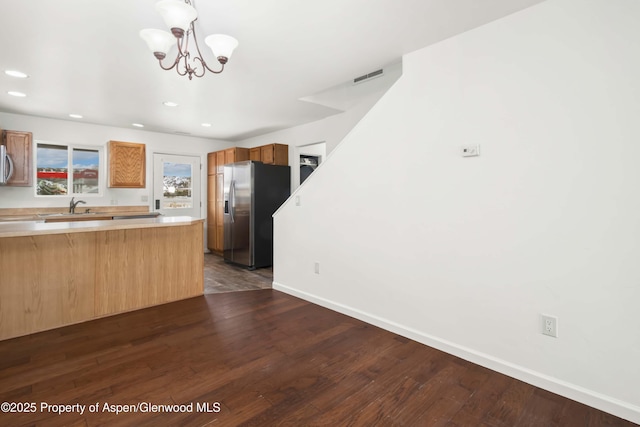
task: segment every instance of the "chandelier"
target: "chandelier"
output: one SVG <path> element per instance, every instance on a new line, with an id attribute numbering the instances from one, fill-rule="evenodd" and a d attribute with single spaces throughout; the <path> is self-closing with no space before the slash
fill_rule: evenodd
<path id="1" fill-rule="evenodd" d="M 160 13 L 171 33 L 162 30 L 152 29 L 144 29 L 140 31 L 140 36 L 146 43 L 157 59 L 161 68 L 167 71 L 175 68 L 178 74 L 182 76 L 188 75 L 190 81 L 193 76 L 198 77 L 204 76 L 206 70 L 216 74 L 222 72 L 233 51 L 238 46 L 238 41 L 229 35 L 217 34 L 207 36 L 204 41 L 212 50 L 215 57 L 222 67 L 217 71 L 209 67 L 201 54 L 195 32 L 194 24 L 197 19 L 198 13 L 189 0 L 161 0 L 156 3 L 156 10 Z M 173 44 L 177 45 L 178 53 L 172 64 L 164 65 L 163 62 Z M 190 37 L 196 50 L 189 52 Z"/>

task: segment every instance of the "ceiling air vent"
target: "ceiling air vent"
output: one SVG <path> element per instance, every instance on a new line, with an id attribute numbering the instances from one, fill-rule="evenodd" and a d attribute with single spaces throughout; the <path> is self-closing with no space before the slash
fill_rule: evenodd
<path id="1" fill-rule="evenodd" d="M 383 69 L 380 69 L 364 75 L 363 75 L 353 79 L 353 84 L 358 84 L 368 80 L 372 78 L 380 76 L 384 73 Z"/>

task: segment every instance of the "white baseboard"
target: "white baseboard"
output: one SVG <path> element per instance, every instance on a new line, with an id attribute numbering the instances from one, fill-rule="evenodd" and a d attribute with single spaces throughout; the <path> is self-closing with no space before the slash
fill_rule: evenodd
<path id="1" fill-rule="evenodd" d="M 458 357 L 546 390 L 598 409 L 624 419 L 640 424 L 640 407 L 582 387 L 543 374 L 475 350 L 424 333 L 397 323 L 312 294 L 307 293 L 273 281 L 273 289 L 292 295 L 332 310 L 349 316 Z"/>

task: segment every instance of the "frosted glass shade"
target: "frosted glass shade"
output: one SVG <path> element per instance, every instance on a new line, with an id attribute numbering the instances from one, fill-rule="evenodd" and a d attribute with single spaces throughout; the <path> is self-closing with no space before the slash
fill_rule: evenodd
<path id="1" fill-rule="evenodd" d="M 238 41 L 234 38 L 230 36 L 221 34 L 214 34 L 206 37 L 205 42 L 212 50 L 215 57 L 217 58 L 221 57 L 230 58 L 234 50 L 238 45 Z"/>
<path id="2" fill-rule="evenodd" d="M 185 32 L 189 29 L 191 22 L 197 18 L 197 10 L 192 6 L 187 4 L 181 0 L 160 0 L 156 5 L 156 9 L 161 15 L 169 29 L 178 28 L 184 30 Z"/>
<path id="3" fill-rule="evenodd" d="M 150 50 L 155 54 L 157 52 L 162 53 L 166 56 L 172 45 L 176 44 L 176 39 L 173 34 L 166 31 L 154 29 L 144 29 L 139 32 L 141 38 L 146 42 Z"/>

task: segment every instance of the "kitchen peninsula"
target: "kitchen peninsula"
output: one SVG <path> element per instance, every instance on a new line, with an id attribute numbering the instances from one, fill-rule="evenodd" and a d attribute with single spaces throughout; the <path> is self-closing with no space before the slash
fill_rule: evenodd
<path id="1" fill-rule="evenodd" d="M 189 217 L 161 217 L 154 218 L 45 223 L 26 221 L 0 223 L 0 340 L 15 337 L 137 309 L 201 295 L 204 287 L 203 220 Z"/>

